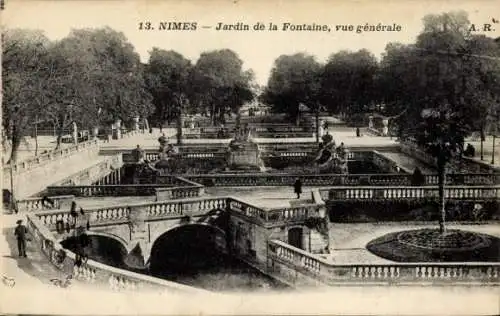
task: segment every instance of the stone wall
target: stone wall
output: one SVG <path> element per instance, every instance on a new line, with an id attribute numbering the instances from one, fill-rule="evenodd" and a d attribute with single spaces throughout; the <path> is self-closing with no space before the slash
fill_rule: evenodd
<path id="1" fill-rule="evenodd" d="M 80 150 L 72 152 L 65 156 L 48 161 L 42 165 L 25 170 L 22 172 L 14 172 L 12 177 L 15 197 L 18 200 L 31 196 L 43 191 L 48 185 L 61 180 L 70 175 L 80 172 L 82 165 L 88 165 L 88 162 L 97 159 L 99 152 L 99 148 L 97 142 L 93 145 L 87 145 Z M 11 190 L 11 181 L 10 168 L 3 168 L 3 189 Z"/>

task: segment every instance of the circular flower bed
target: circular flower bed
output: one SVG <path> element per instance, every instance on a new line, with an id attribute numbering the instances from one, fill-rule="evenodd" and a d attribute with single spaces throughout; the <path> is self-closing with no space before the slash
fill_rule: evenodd
<path id="1" fill-rule="evenodd" d="M 500 239 L 493 236 L 468 231 L 456 230 L 449 230 L 442 234 L 436 229 L 419 229 L 417 230 L 401 231 L 384 235 L 369 242 L 366 247 L 369 251 L 378 256 L 390 260 L 400 262 L 454 262 L 461 261 L 465 262 L 492 261 L 500 261 Z"/>

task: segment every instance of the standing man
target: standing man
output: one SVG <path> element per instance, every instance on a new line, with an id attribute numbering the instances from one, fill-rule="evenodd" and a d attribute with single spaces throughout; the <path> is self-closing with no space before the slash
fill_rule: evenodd
<path id="1" fill-rule="evenodd" d="M 27 257 L 26 252 L 26 236 L 28 232 L 26 227 L 22 224 L 22 220 L 19 220 L 16 222 L 18 226 L 15 229 L 15 235 L 17 239 L 18 250 L 20 258 L 21 257 Z"/>
<path id="2" fill-rule="evenodd" d="M 300 195 L 302 192 L 302 183 L 300 179 L 298 178 L 297 178 L 294 184 L 294 190 L 297 195 L 297 199 L 300 199 Z"/>

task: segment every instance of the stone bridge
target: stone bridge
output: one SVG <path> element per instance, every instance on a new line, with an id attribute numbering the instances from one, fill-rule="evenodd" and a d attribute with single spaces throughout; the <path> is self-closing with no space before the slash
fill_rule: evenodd
<path id="1" fill-rule="evenodd" d="M 71 215 L 69 209 L 50 210 L 37 212 L 34 216 L 53 233 L 58 243 L 72 238 L 78 230 L 70 227 L 81 227 L 90 238 L 110 238 L 119 243 L 126 252 L 125 263 L 131 268 L 142 269 L 147 267 L 156 242 L 164 236 L 174 232 L 182 234 L 182 229 L 197 229 L 208 237 L 215 248 L 223 252 L 230 252 L 251 264 L 258 265 L 265 264 L 267 257 L 267 243 L 269 239 L 282 240 L 311 253 L 320 253 L 328 249 L 329 238 L 314 227 L 308 228 L 305 222 L 312 218 L 320 218 L 326 220 L 325 207 L 317 192 L 312 192 L 312 201 L 306 201 L 301 205 L 276 209 L 258 207 L 232 197 L 219 197 L 188 199 L 180 201 L 166 201 L 87 209 L 76 217 Z"/>

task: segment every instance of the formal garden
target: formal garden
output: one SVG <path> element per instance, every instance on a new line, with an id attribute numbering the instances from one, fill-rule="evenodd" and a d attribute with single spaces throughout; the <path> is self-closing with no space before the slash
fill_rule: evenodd
<path id="1" fill-rule="evenodd" d="M 500 174 L 495 162 L 495 145 L 500 119 L 500 45 L 498 39 L 469 34 L 467 17 L 460 13 L 444 13 L 424 20 L 424 28 L 413 44 L 389 43 L 380 61 L 368 50 L 334 52 L 324 64 L 304 53 L 278 56 L 266 86 L 259 86 L 234 50 L 224 49 L 202 53 L 195 63 L 176 52 L 153 47 L 147 63 L 143 63 L 124 35 L 111 29 L 75 30 L 58 42 L 52 42 L 39 33 L 12 29 L 5 37 L 4 68 L 15 70 L 16 78 L 7 75 L 4 108 L 4 143 L 9 152 L 3 167 L 10 180 L 4 188 L 4 205 L 14 213 L 28 212 L 29 227 L 52 263 L 63 269 L 78 260 L 77 271 L 103 272 L 108 277 L 140 282 L 141 276 L 121 273 L 120 269 L 178 280 L 164 266 L 185 268 L 190 259 L 201 254 L 212 258 L 213 267 L 223 265 L 210 247 L 221 246 L 209 234 L 197 239 L 192 231 L 174 231 L 169 238 L 160 237 L 164 250 L 138 244 L 151 239 L 151 227 L 162 221 L 180 221 L 175 225 L 213 226 L 223 213 L 232 215 L 232 225 L 218 229 L 230 237 L 223 243 L 230 254 L 267 275 L 296 284 L 299 271 L 309 280 L 331 284 L 372 277 L 384 282 L 418 280 L 431 274 L 441 281 L 443 275 L 498 282 L 499 232 L 489 228 L 500 220 Z M 51 129 L 55 149 L 24 160 L 16 158 L 24 141 L 44 134 Z M 90 219 L 78 234 L 101 233 L 95 248 L 68 237 L 74 227 L 68 223 L 78 217 L 77 209 Z M 14 179 L 46 179 L 47 173 L 35 173 L 38 167 L 58 175 L 49 184 L 22 197 Z M 83 152 L 91 158 L 76 161 L 84 167 L 63 175 L 60 161 L 69 161 Z M 110 270 L 98 264 L 81 265 L 82 255 L 108 266 L 116 257 L 125 260 Z M 493 138 L 491 163 L 483 160 L 487 136 Z M 120 237 L 113 241 L 102 241 L 107 228 Z M 470 143 L 474 133 L 480 133 L 480 148 L 476 149 Z M 42 74 L 31 81 L 33 67 Z M 126 260 L 142 267 L 138 270 L 131 269 Z M 391 225 L 392 229 L 376 230 L 377 226 Z M 175 258 L 158 264 L 158 257 Z M 145 259 L 146 248 L 154 260 Z M 23 58 L 25 67 L 18 67 L 19 58 Z M 137 222 L 149 228 L 139 231 Z M 293 282 L 288 269 L 295 271 Z M 19 80 L 31 89 L 21 88 Z M 458 23 L 449 28 L 450 19 Z M 120 54 L 101 54 L 110 50 Z"/>

